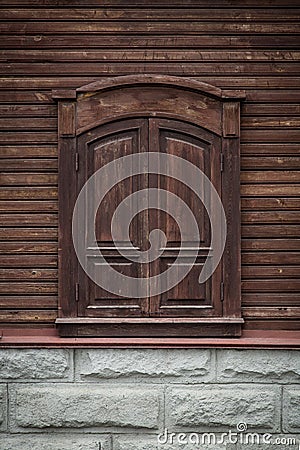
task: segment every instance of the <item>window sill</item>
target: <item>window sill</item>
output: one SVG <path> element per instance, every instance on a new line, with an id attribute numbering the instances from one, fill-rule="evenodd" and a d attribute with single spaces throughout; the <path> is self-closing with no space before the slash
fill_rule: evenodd
<path id="1" fill-rule="evenodd" d="M 61 348 L 59 347 L 70 348 L 79 347 L 100 348 L 237 348 L 270 349 L 272 348 L 285 349 L 289 348 L 300 349 L 300 331 L 268 331 L 254 330 L 244 331 L 241 337 L 237 338 L 123 338 L 91 338 L 87 337 L 79 338 L 60 338 L 55 328 L 38 328 L 34 329 L 22 328 L 6 328 L 2 330 L 2 335 L 0 341 L 0 348 L 12 347 L 19 348 Z"/>

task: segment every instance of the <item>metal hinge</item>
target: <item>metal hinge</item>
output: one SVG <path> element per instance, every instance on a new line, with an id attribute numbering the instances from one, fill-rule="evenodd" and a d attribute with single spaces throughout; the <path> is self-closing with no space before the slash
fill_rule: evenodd
<path id="1" fill-rule="evenodd" d="M 75 154 L 75 171 L 77 172 L 79 169 L 79 154 L 77 151 Z"/>
<path id="2" fill-rule="evenodd" d="M 220 167 L 221 173 L 224 169 L 224 155 L 222 152 L 220 155 Z"/>
<path id="3" fill-rule="evenodd" d="M 75 286 L 75 301 L 78 302 L 79 300 L 79 283 L 76 283 Z"/>
<path id="4" fill-rule="evenodd" d="M 224 282 L 221 282 L 220 285 L 220 294 L 221 302 L 225 301 L 224 300 Z"/>

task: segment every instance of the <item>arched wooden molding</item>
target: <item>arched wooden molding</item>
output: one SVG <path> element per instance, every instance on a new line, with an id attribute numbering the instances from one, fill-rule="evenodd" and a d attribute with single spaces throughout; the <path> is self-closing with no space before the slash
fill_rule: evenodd
<path id="1" fill-rule="evenodd" d="M 98 81 L 73 90 L 54 90 L 52 96 L 56 99 L 61 100 L 61 107 L 64 111 L 64 118 L 61 122 L 61 133 L 69 136 L 75 126 L 75 114 L 76 116 L 76 135 L 108 122 L 124 118 L 145 116 L 153 117 L 157 116 L 182 120 L 198 125 L 220 136 L 233 136 L 238 137 L 239 125 L 239 101 L 245 97 L 244 91 L 229 91 L 195 80 L 171 76 L 149 75 L 128 76 L 113 77 L 103 81 Z"/>

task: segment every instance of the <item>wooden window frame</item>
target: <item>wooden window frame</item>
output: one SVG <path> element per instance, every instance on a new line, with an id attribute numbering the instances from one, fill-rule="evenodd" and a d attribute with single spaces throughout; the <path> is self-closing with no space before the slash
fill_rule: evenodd
<path id="1" fill-rule="evenodd" d="M 58 101 L 59 172 L 59 306 L 57 324 L 61 336 L 112 336 L 121 322 L 125 337 L 136 336 L 147 337 L 148 329 L 155 327 L 153 337 L 162 336 L 164 332 L 171 331 L 173 336 L 190 337 L 197 336 L 197 327 L 202 326 L 201 336 L 213 337 L 240 336 L 243 320 L 241 316 L 241 254 L 240 213 L 240 193 L 239 189 L 240 157 L 239 141 L 240 135 L 240 103 L 244 96 L 244 91 L 225 91 L 202 82 L 173 76 L 140 75 L 116 77 L 87 85 L 75 90 L 53 90 L 53 98 Z M 76 186 L 76 169 L 78 162 L 78 154 L 76 150 L 76 139 L 78 135 L 95 127 L 117 119 L 143 116 L 156 117 L 159 113 L 161 117 L 181 119 L 220 135 L 222 142 L 222 155 L 226 154 L 224 161 L 226 174 L 223 178 L 223 186 L 222 191 L 227 193 L 222 200 L 226 214 L 228 234 L 223 258 L 224 262 L 223 279 L 225 285 L 223 303 L 223 316 L 209 319 L 164 319 L 158 318 L 119 320 L 117 324 L 115 320 L 77 317 L 76 301 L 78 297 L 77 286 L 72 276 L 66 275 L 76 272 L 77 260 L 72 242 L 71 215 L 77 196 L 77 191 L 69 186 Z M 121 95 L 123 89 L 138 88 L 142 91 L 150 86 L 162 88 L 173 88 L 175 93 L 175 101 L 161 105 L 147 99 L 134 104 L 128 103 L 121 108 L 118 102 L 108 102 L 109 108 L 102 107 L 103 102 L 97 103 L 99 96 Z M 181 101 L 186 102 L 191 101 L 191 108 L 181 107 Z M 200 106 L 206 98 L 209 105 L 204 108 Z M 70 170 L 70 165 L 75 165 L 75 170 Z M 68 172 L 68 177 L 63 176 Z"/>

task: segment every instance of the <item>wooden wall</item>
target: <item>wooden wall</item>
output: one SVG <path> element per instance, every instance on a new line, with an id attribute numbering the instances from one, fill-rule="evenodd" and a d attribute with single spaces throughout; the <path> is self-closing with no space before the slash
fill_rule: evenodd
<path id="1" fill-rule="evenodd" d="M 52 326 L 57 314 L 57 108 L 51 97 L 51 88 L 74 88 L 109 76 L 136 73 L 161 73 L 194 78 L 227 89 L 245 89 L 247 98 L 242 107 L 241 135 L 242 167 L 242 213 L 243 311 L 247 329 L 300 329 L 300 231 L 299 226 L 300 204 L 300 124 L 299 45 L 300 39 L 299 0 L 217 0 L 213 3 L 209 0 L 157 0 L 153 1 L 121 0 L 55 0 L 13 0 L 0 2 L 1 38 L 0 92 L 1 216 L 2 221 L 0 266 L 1 270 L 0 320 L 7 325 Z"/>

